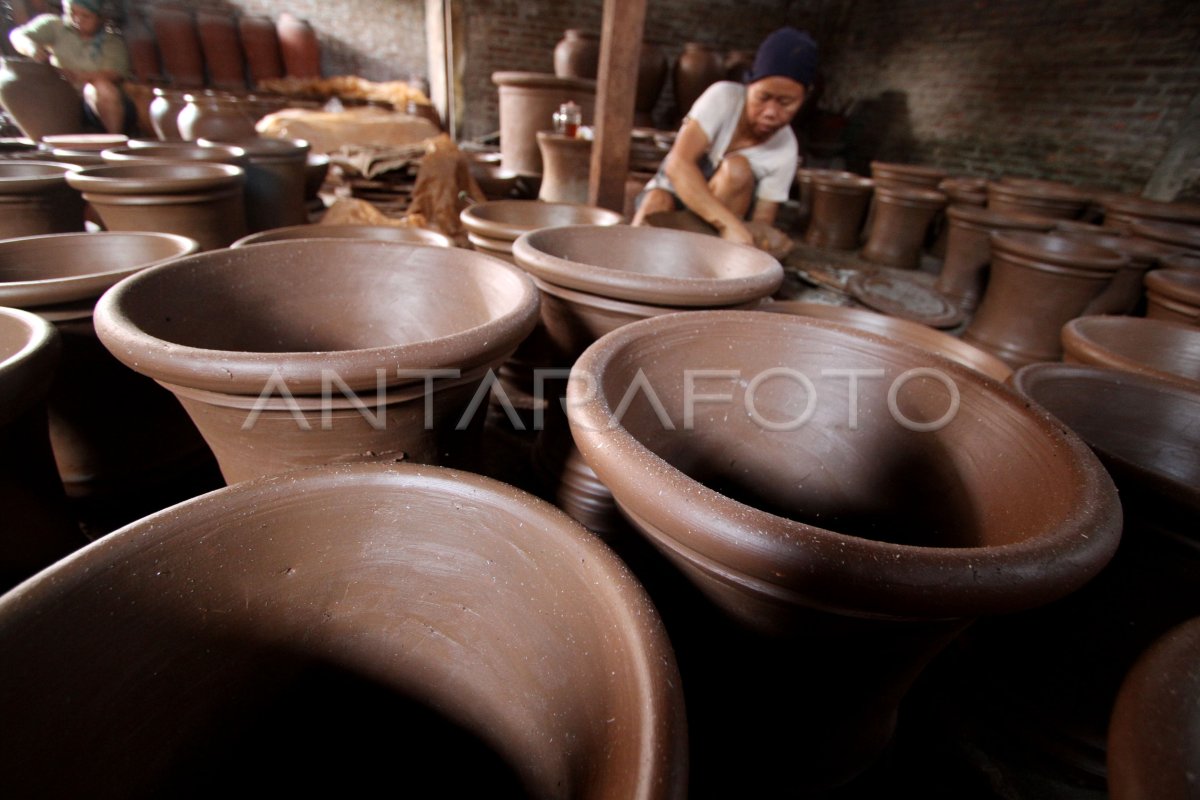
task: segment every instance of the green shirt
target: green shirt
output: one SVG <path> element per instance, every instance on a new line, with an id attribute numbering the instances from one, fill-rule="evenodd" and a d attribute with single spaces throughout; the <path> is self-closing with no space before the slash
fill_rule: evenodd
<path id="1" fill-rule="evenodd" d="M 120 36 L 102 30 L 90 39 L 81 38 L 77 29 L 60 17 L 50 14 L 41 14 L 14 32 L 23 34 L 31 41 L 51 51 L 51 63 L 60 68 L 72 71 L 90 72 L 104 70 L 114 70 L 124 77 L 128 77 L 130 72 L 129 58 L 124 42 Z"/>

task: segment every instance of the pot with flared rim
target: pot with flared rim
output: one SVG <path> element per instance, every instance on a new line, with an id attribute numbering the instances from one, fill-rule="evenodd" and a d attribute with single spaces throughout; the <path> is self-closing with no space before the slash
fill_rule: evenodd
<path id="1" fill-rule="evenodd" d="M 936 168 L 919 165 L 876 161 L 872 161 L 870 165 L 871 175 L 878 185 L 909 186 L 918 188 L 937 189 L 939 183 L 947 177 L 946 171 Z"/>
<path id="2" fill-rule="evenodd" d="M 1200 272 L 1194 270 L 1168 268 L 1152 270 L 1146 274 L 1145 281 L 1147 304 L 1146 317 L 1181 322 L 1192 325 L 1200 325 Z"/>
<path id="3" fill-rule="evenodd" d="M 1004 178 L 988 183 L 988 207 L 1000 211 L 1034 214 L 1048 217 L 1071 219 L 1078 218 L 1087 206 L 1091 195 L 1082 190 L 1067 184 L 1029 179 Z"/>
<path id="4" fill-rule="evenodd" d="M 1129 264 L 1117 273 L 1109 286 L 1093 305 L 1093 312 L 1099 314 L 1137 314 L 1144 304 L 1143 282 L 1146 272 L 1162 264 L 1163 259 L 1179 251 L 1175 248 L 1162 243 L 1131 236 L 1119 236 L 1111 229 L 1086 230 L 1082 229 L 1062 229 L 1058 231 L 1061 235 L 1087 241 L 1129 256 Z"/>
<path id="5" fill-rule="evenodd" d="M 483 240 L 514 241 L 524 233 L 546 227 L 555 227 L 565 225 L 615 225 L 624 222 L 623 216 L 616 212 L 598 207 L 568 203 L 554 203 L 532 200 L 497 200 L 471 205 L 462 211 L 460 217 L 468 233 L 468 237 L 474 236 Z"/>
<path id="6" fill-rule="evenodd" d="M 927 231 L 937 215 L 946 205 L 947 197 L 939 191 L 907 186 L 877 186 L 874 193 L 874 203 L 868 239 L 860 253 L 864 260 L 900 269 L 916 269 L 920 263 L 920 257 Z"/>
<path id="7" fill-rule="evenodd" d="M 104 150 L 101 154 L 104 161 L 116 164 L 133 163 L 145 161 L 193 161 L 230 164 L 243 167 L 247 164 L 246 151 L 240 147 L 230 146 L 213 147 L 187 142 L 180 142 L 171 144 L 159 143 L 151 144 L 131 145 Z"/>
<path id="8" fill-rule="evenodd" d="M 872 180 L 858 176 L 837 174 L 817 174 L 812 177 L 812 197 L 811 214 L 804 238 L 805 243 L 811 246 L 826 249 L 851 250 L 858 246 L 859 236 L 875 184 Z"/>
<path id="9" fill-rule="evenodd" d="M 450 238 L 438 232 L 422 228 L 387 225 L 359 225 L 307 224 L 275 228 L 248 235 L 234 242 L 231 247 L 236 248 L 258 243 L 300 239 L 360 239 L 377 240 L 445 247 L 452 247 L 453 243 Z"/>
<path id="10" fill-rule="evenodd" d="M 1130 224 L 1139 220 L 1158 221 L 1194 225 L 1200 224 L 1200 204 L 1192 203 L 1159 201 L 1132 195 L 1105 195 L 1101 202 L 1104 214 L 1104 226 L 1120 229 L 1127 229 Z"/>
<path id="11" fill-rule="evenodd" d="M 997 211 L 980 207 L 960 205 L 947 208 L 947 240 L 945 257 L 935 285 L 937 290 L 957 300 L 962 305 L 973 309 L 984 293 L 992 250 L 990 236 L 994 230 L 1024 230 L 1042 232 L 1050 231 L 1055 223 L 1052 219 L 1035 215 Z"/>
<path id="12" fill-rule="evenodd" d="M 1085 316 L 1069 321 L 1063 328 L 1064 361 L 1122 370 L 1147 375 L 1163 380 L 1180 382 L 1193 389 L 1200 390 L 1200 330 L 1183 323 L 1158 319 L 1122 316 Z"/>
<path id="13" fill-rule="evenodd" d="M 80 170 L 78 166 L 62 162 L 37 160 L 0 161 L 0 212 L 0 238 L 11 238 L 44 234 L 82 231 L 84 226 L 84 205 L 79 193 L 67 184 L 65 175 Z"/>
<path id="14" fill-rule="evenodd" d="M 1173 222 L 1140 220 L 1130 224 L 1129 231 L 1131 236 L 1146 239 L 1183 250 L 1190 251 L 1200 255 L 1200 223 L 1194 224 L 1185 224 Z"/>

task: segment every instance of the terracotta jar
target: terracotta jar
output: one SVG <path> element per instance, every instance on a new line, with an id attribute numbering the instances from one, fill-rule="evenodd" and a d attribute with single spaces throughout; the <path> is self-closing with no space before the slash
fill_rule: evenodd
<path id="1" fill-rule="evenodd" d="M 988 208 L 1004 212 L 1030 214 L 1054 218 L 1075 219 L 1082 215 L 1090 200 L 1090 194 L 1076 187 L 1058 182 L 1006 177 L 988 184 Z"/>
<path id="2" fill-rule="evenodd" d="M 564 102 L 574 102 L 582 108 L 582 125 L 593 124 L 596 87 L 595 80 L 563 78 L 548 74 L 527 72 L 497 72 L 492 75 L 493 82 L 498 86 L 499 104 L 501 165 L 507 171 L 523 175 L 541 175 L 543 170 L 536 132 L 552 126 L 554 113 Z"/>
<path id="3" fill-rule="evenodd" d="M 1092 304 L 1106 289 L 1115 274 L 1128 263 L 1127 256 L 1088 243 L 1050 234 L 1017 231 L 992 233 L 992 259 L 987 290 L 970 324 L 962 335 L 965 340 L 996 355 L 1014 367 L 1038 361 L 1056 361 L 1063 355 L 1059 336 L 1063 323 L 1091 312 Z"/>
<path id="4" fill-rule="evenodd" d="M 613 553 L 554 508 L 509 486 L 469 473 L 408 465 L 343 465 L 238 484 L 161 511 L 115 532 L 0 600 L 0 715 L 14 732 L 0 756 L 5 785 L 13 794 L 91 795 L 97 785 L 118 796 L 208 794 L 233 781 L 253 792 L 369 793 L 401 763 L 412 769 L 405 788 L 418 795 L 677 800 L 687 796 L 687 736 L 678 670 L 662 622 L 643 590 Z M 117 723 L 120 736 L 95 736 L 98 729 Z"/>
<path id="5" fill-rule="evenodd" d="M 287 76 L 293 78 L 306 79 L 321 78 L 320 46 L 314 28 L 307 20 L 301 19 L 290 13 L 284 12 L 279 16 L 276 26 L 281 55 Z"/>
<path id="6" fill-rule="evenodd" d="M 1156 269 L 1146 273 L 1145 284 L 1147 303 L 1146 316 L 1150 318 L 1176 321 L 1194 325 L 1200 325 L 1200 271 L 1183 269 Z"/>
<path id="7" fill-rule="evenodd" d="M 877 186 L 893 188 L 911 188 L 936 190 L 940 184 L 947 176 L 944 170 L 919 165 L 874 161 L 870 163 L 871 176 Z"/>
<path id="8" fill-rule="evenodd" d="M 838 174 L 814 174 L 812 178 L 812 212 L 804 240 L 810 246 L 826 249 L 849 250 L 857 248 L 864 217 L 873 192 L 874 184 L 871 180 L 856 176 L 852 177 Z"/>
<path id="9" fill-rule="evenodd" d="M 184 141 L 195 141 L 202 138 L 218 141 L 226 141 L 253 138 L 257 136 L 255 125 L 258 117 L 250 105 L 235 97 L 212 94 L 186 94 L 184 98 L 185 103 L 175 120 L 181 137 Z"/>
<path id="10" fill-rule="evenodd" d="M 1064 361 L 1128 371 L 1146 375 L 1160 380 L 1180 382 L 1194 390 L 1200 390 L 1200 329 L 1173 321 L 1121 316 L 1085 316 L 1069 321 L 1062 329 Z"/>
<path id="11" fill-rule="evenodd" d="M 484 401 L 489 376 L 530 332 L 537 318 L 537 291 L 519 269 L 469 251 L 377 241 L 314 239 L 276 242 L 201 254 L 147 270 L 111 289 L 96 307 L 96 331 L 105 345 L 130 368 L 154 378 L 176 394 L 213 450 L 228 483 L 308 466 L 349 461 L 444 462 L 476 444 L 472 401 Z"/>
<path id="12" fill-rule="evenodd" d="M 0 103 L 25 136 L 37 142 L 45 135 L 80 132 L 83 128 L 83 106 L 79 95 L 58 69 L 50 65 L 16 57 L 2 57 L 0 61 Z"/>
<path id="13" fill-rule="evenodd" d="M 243 14 L 238 17 L 238 27 L 252 86 L 256 86 L 263 80 L 283 78 L 285 72 L 276 25 L 268 16 Z"/>
<path id="14" fill-rule="evenodd" d="M 199 138 L 201 145 L 235 146 L 244 150 L 247 157 L 245 195 L 248 232 L 253 233 L 274 228 L 306 224 L 308 220 L 305 192 L 306 180 L 306 161 L 310 146 L 305 140 L 253 136 L 249 138 Z"/>
<path id="15" fill-rule="evenodd" d="M 1106 195 L 1102 202 L 1105 226 L 1124 231 L 1132 223 L 1139 220 L 1165 222 L 1192 225 L 1200 225 L 1200 204 L 1190 203 L 1163 202 L 1132 195 Z"/>
<path id="16" fill-rule="evenodd" d="M 1144 305 L 1143 283 L 1146 272 L 1161 265 L 1163 259 L 1178 251 L 1173 247 L 1153 241 L 1132 236 L 1119 236 L 1111 229 L 1100 228 L 1098 233 L 1078 229 L 1060 231 L 1061 235 L 1092 243 L 1124 254 L 1129 257 L 1129 264 L 1116 274 L 1109 286 L 1095 302 L 1094 314 L 1131 314 L 1140 311 Z"/>
<path id="17" fill-rule="evenodd" d="M 193 161 L 211 163 L 221 163 L 244 167 L 247 163 L 247 154 L 243 148 L 231 145 L 209 146 L 188 142 L 177 142 L 114 148 L 103 151 L 101 155 L 105 163 L 120 164 L 169 161 Z"/>
<path id="18" fill-rule="evenodd" d="M 1046 413 L 972 370 L 914 347 L 823 321 L 778 314 L 700 311 L 635 321 L 598 340 L 576 362 L 567 396 L 571 431 L 580 450 L 632 524 L 663 558 L 657 568 L 639 573 L 665 619 L 679 658 L 688 706 L 696 784 L 735 796 L 774 796 L 808 787 L 837 785 L 865 768 L 885 748 L 895 726 L 897 705 L 926 663 L 976 617 L 1037 607 L 1073 593 L 1101 570 L 1118 546 L 1121 508 L 1111 481 L 1087 446 Z M 877 376 L 853 383 L 846 371 Z M 784 729 L 766 720 L 791 720 Z"/>
<path id="19" fill-rule="evenodd" d="M 0 239 L 61 232 L 82 231 L 84 226 L 84 207 L 79 192 L 69 186 L 65 178 L 66 174 L 78 171 L 77 166 L 56 162 L 24 160 L 20 161 L 0 161 Z"/>
<path id="20" fill-rule="evenodd" d="M 1001 212 L 973 206 L 960 205 L 947 207 L 947 242 L 945 258 L 934 288 L 955 300 L 962 307 L 972 309 L 978 304 L 986 286 L 988 265 L 991 261 L 991 234 L 996 231 L 1018 230 L 1044 232 L 1051 230 L 1054 224 L 1052 219 L 1033 215 Z"/>
<path id="21" fill-rule="evenodd" d="M 1200 748 L 1195 721 L 1200 710 L 1200 674 L 1196 666 L 1200 661 L 1200 620 L 1191 620 L 1168 632 L 1141 656 L 1122 683 L 1111 719 L 1108 743 L 1108 790 L 1113 800 L 1184 800 L 1195 795 L 1200 765 L 1197 758 Z"/>
<path id="22" fill-rule="evenodd" d="M 151 21 L 164 69 L 175 88 L 189 88 L 205 86 L 205 62 L 203 49 L 192 12 L 185 8 L 156 4 L 150 11 Z"/>
<path id="23" fill-rule="evenodd" d="M 156 231 L 177 234 L 198 240 L 202 250 L 225 247 L 245 234 L 244 169 L 230 165 L 181 161 L 93 167 L 71 175 L 67 182 L 83 194 L 83 199 L 93 205 L 108 231 Z"/>
<path id="24" fill-rule="evenodd" d="M 125 277 L 149 266 L 195 252 L 197 245 L 193 240 L 168 234 L 139 232 L 101 232 L 46 235 L 0 241 L 0 305 L 22 308 L 38 314 L 55 325 L 63 345 L 63 359 L 49 398 L 50 438 L 61 478 L 71 496 L 125 498 L 172 480 L 207 457 L 206 451 L 194 428 L 167 391 L 116 362 L 97 341 L 92 322 L 92 308 L 103 292 Z"/>
<path id="25" fill-rule="evenodd" d="M 474 248 L 513 263 L 512 242 L 525 233 L 542 228 L 566 225 L 615 225 L 624 222 L 624 218 L 615 211 L 586 205 L 525 200 L 496 200 L 470 206 L 461 211 L 460 218 L 467 232 L 468 239 Z"/>
<path id="26" fill-rule="evenodd" d="M 214 88 L 226 90 L 246 90 L 246 66 L 235 20 L 231 13 L 202 9 L 195 12 L 195 23 L 208 73 L 208 84 Z"/>
<path id="27" fill-rule="evenodd" d="M 921 250 L 928 230 L 936 214 L 946 206 L 946 196 L 940 192 L 923 189 L 881 186 L 877 185 L 874 194 L 874 210 L 869 235 L 860 255 L 864 260 L 899 269 L 917 269 L 920 265 Z"/>
<path id="28" fill-rule="evenodd" d="M 722 52 L 708 45 L 697 42 L 685 42 L 682 51 L 675 65 L 673 80 L 676 107 L 680 116 L 686 116 L 696 100 L 711 84 L 725 78 L 725 69 Z"/>
<path id="29" fill-rule="evenodd" d="M 186 91 L 154 87 L 153 92 L 154 98 L 151 102 L 149 112 L 152 127 L 156 136 L 163 141 L 183 141 L 177 122 L 178 115 L 186 105 Z"/>
<path id="30" fill-rule="evenodd" d="M 1179 249 L 1193 252 L 1200 255 L 1200 221 L 1196 224 L 1184 224 L 1169 222 L 1145 220 L 1136 220 L 1129 225 L 1129 232 L 1130 236 L 1148 240 Z"/>
<path id="31" fill-rule="evenodd" d="M 596 34 L 578 29 L 566 29 L 562 38 L 555 46 L 553 53 L 554 74 L 559 77 L 568 78 L 579 78 L 593 80 L 597 78 L 600 50 L 600 37 Z"/>
<path id="32" fill-rule="evenodd" d="M 428 229 L 387 225 L 325 224 L 307 224 L 275 228 L 248 235 L 234 242 L 231 247 L 236 248 L 260 243 L 301 239 L 364 239 L 428 245 L 440 247 L 453 247 L 453 241 L 444 234 Z"/>
<path id="33" fill-rule="evenodd" d="M 549 131 L 537 131 L 537 139 L 544 170 L 537 198 L 542 201 L 581 204 L 587 204 L 592 147 L 590 140 L 566 136 Z"/>
<path id="34" fill-rule="evenodd" d="M 56 472 L 47 431 L 45 400 L 58 364 L 61 343 L 52 324 L 29 312 L 0 306 L 0 507 L 4 508 L 5 524 L 0 529 L 0 593 L 83 545 L 86 541 L 67 511 L 65 494 Z"/>

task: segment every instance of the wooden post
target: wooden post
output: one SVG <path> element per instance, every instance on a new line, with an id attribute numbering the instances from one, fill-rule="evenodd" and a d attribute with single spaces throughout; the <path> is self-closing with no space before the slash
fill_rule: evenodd
<path id="1" fill-rule="evenodd" d="M 646 0 L 605 0 L 604 4 L 595 118 L 595 135 L 590 168 L 588 193 L 589 203 L 621 212 L 624 207 L 625 184 L 628 173 L 639 60 L 646 10 Z"/>
<path id="2" fill-rule="evenodd" d="M 431 101 L 438 112 L 446 130 L 456 141 L 461 134 L 462 126 L 464 49 L 463 14 L 461 0 L 426 0 L 426 38 Z"/>

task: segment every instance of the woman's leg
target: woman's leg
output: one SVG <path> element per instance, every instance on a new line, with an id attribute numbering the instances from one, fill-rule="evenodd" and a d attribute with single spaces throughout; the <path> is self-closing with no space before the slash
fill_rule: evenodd
<path id="1" fill-rule="evenodd" d="M 750 209 L 755 187 L 754 175 L 748 161 L 744 156 L 735 155 L 724 158 L 709 181 L 709 188 L 722 204 L 741 219 L 745 219 Z"/>
<path id="2" fill-rule="evenodd" d="M 112 133 L 123 133 L 125 129 L 125 110 L 124 97 L 118 85 L 110 81 L 104 80 L 98 80 L 84 85 L 83 96 L 85 101 L 99 119 L 107 132 Z"/>
<path id="3" fill-rule="evenodd" d="M 657 188 L 647 191 L 638 206 L 631 224 L 637 226 L 646 224 L 645 219 L 648 215 L 661 212 L 675 211 L 676 207 L 675 196 L 666 190 Z"/>

